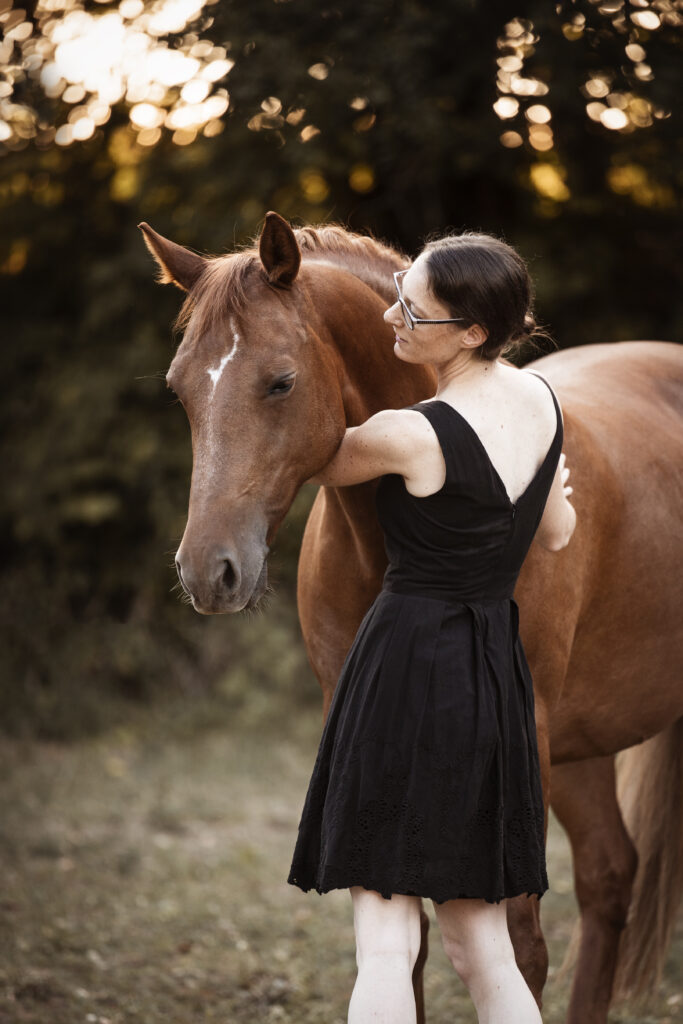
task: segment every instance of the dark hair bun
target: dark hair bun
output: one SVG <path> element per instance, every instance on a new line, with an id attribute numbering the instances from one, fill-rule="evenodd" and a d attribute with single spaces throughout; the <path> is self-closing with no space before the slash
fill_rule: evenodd
<path id="1" fill-rule="evenodd" d="M 529 311 L 524 315 L 523 325 L 519 328 L 511 335 L 511 339 L 514 341 L 526 339 L 536 332 L 537 328 L 537 324 L 533 312 Z"/>

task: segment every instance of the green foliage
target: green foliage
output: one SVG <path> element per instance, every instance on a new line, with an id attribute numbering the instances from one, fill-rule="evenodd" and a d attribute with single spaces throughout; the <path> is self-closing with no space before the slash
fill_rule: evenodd
<path id="1" fill-rule="evenodd" d="M 2 625 L 3 661 L 0 708 L 4 729 L 60 737 L 93 730 L 126 711 L 119 698 L 146 701 L 165 693 L 193 696 L 217 689 L 237 705 L 258 684 L 259 699 L 287 709 L 298 699 L 316 699 L 316 685 L 305 666 L 295 607 L 296 558 L 312 494 L 303 492 L 279 535 L 273 560 L 278 600 L 255 620 L 200 617 L 178 599 L 171 557 L 183 533 L 191 467 L 190 435 L 181 407 L 171 403 L 162 381 L 175 349 L 169 328 L 182 298 L 177 289 L 154 284 L 155 268 L 135 224 L 143 218 L 162 234 L 199 251 L 219 253 L 247 240 L 270 207 L 302 223 L 329 219 L 370 230 L 413 253 L 429 232 L 468 227 L 500 233 L 526 255 L 537 285 L 537 312 L 562 346 L 640 337 L 677 339 L 683 320 L 680 267 L 671 255 L 680 236 L 680 178 L 679 58 L 668 36 L 653 34 L 643 41 L 656 72 L 649 94 L 673 114 L 631 134 L 609 131 L 587 119 L 580 85 L 596 68 L 622 61 L 623 41 L 598 34 L 572 42 L 562 32 L 563 17 L 538 0 L 513 13 L 531 19 L 541 34 L 529 70 L 550 83 L 555 149 L 502 148 L 499 133 L 522 122 L 500 122 L 494 111 L 496 42 L 511 11 L 503 3 L 407 4 L 374 1 L 329 9 L 307 0 L 259 3 L 214 5 L 213 40 L 231 41 L 230 108 L 223 133 L 178 148 L 165 136 L 150 150 L 138 145 L 123 107 L 85 143 L 38 152 L 28 147 L 4 157 L 0 199 L 4 342 L 0 350 L 3 387 Z M 283 114 L 257 131 L 252 121 L 266 96 L 279 99 Z M 294 109 L 306 109 L 296 126 L 284 119 Z M 306 125 L 320 129 L 305 142 L 300 133 Z M 327 77 L 315 78 L 307 70 L 320 63 Z"/>

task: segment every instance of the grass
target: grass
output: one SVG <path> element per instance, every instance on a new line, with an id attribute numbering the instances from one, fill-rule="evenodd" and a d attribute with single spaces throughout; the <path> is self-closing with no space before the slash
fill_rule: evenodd
<path id="1" fill-rule="evenodd" d="M 180 703 L 156 713 L 140 710 L 128 724 L 95 739 L 66 745 L 2 740 L 0 755 L 2 790 L 0 854 L 3 885 L 0 900 L 0 1021 L 15 1024 L 189 1024 L 193 1022 L 343 1024 L 355 976 L 355 951 L 349 891 L 304 894 L 286 882 L 299 817 L 321 730 L 320 710 L 305 709 L 266 728 L 246 714 L 229 716 L 218 706 Z M 553 818 L 548 853 L 551 890 L 542 899 L 542 919 L 551 957 L 551 975 L 545 993 L 544 1022 L 554 1024 L 564 1021 L 571 979 L 555 978 L 576 916 L 567 841 Z M 470 999 L 443 954 L 431 902 L 424 902 L 432 923 L 425 987 L 429 1024 L 477 1021 Z M 614 1010 L 609 1020 L 623 1024 L 673 1024 L 683 1019 L 679 966 L 683 952 L 683 930 L 678 927 L 660 994 L 646 1016 Z"/>

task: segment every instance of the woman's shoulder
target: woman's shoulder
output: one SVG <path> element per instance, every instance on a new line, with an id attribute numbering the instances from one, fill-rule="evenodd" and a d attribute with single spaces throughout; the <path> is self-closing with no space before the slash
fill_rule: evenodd
<path id="1" fill-rule="evenodd" d="M 529 400 L 539 411 L 544 407 L 554 412 L 554 400 L 558 401 L 553 387 L 544 372 L 528 367 L 518 368 L 511 364 L 499 364 L 502 376 L 503 391 L 509 394 L 512 398 L 522 402 Z"/>
<path id="2" fill-rule="evenodd" d="M 502 428 L 504 434 L 514 435 L 522 445 L 526 440 L 533 449 L 539 442 L 547 447 L 555 434 L 562 417 L 554 391 L 545 376 L 530 369 L 516 367 L 510 364 L 499 364 L 495 385 L 489 391 L 476 419 L 476 426 L 481 427 L 481 436 L 496 449 Z"/>
<path id="3" fill-rule="evenodd" d="M 516 379 L 522 382 L 522 386 L 526 387 L 530 386 L 534 389 L 539 389 L 543 393 L 548 390 L 553 391 L 552 387 L 547 377 L 540 371 L 529 368 L 518 368 L 516 371 Z"/>
<path id="4" fill-rule="evenodd" d="M 397 444 L 402 447 L 411 446 L 419 457 L 433 442 L 435 432 L 432 421 L 432 416 L 419 414 L 431 403 L 427 401 L 410 406 L 398 408 L 387 408 L 380 410 L 367 419 L 362 425 L 364 433 L 369 435 L 370 433 L 390 447 Z"/>
<path id="5" fill-rule="evenodd" d="M 528 393 L 532 396 L 538 396 L 538 400 L 549 410 L 548 419 L 557 419 L 557 410 L 561 419 L 563 419 L 560 402 L 552 384 L 542 372 L 531 368 L 524 368 L 518 371 L 518 378 L 523 379 L 522 383 L 525 388 L 532 388 Z M 552 407 L 549 403 L 549 395 L 551 396 Z"/>

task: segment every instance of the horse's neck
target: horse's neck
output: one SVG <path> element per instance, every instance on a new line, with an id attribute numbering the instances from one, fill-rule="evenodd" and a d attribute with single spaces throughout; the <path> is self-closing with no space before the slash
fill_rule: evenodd
<path id="1" fill-rule="evenodd" d="M 352 274 L 376 293 L 388 305 L 392 304 L 396 299 L 395 291 L 393 283 L 393 274 L 396 270 L 405 269 L 400 258 L 387 256 L 371 264 L 355 253 L 326 253 L 322 251 L 306 255 L 306 264 L 320 264 L 339 268 Z"/>
<path id="2" fill-rule="evenodd" d="M 317 267 L 307 261 L 307 281 L 312 308 L 320 319 L 319 328 L 330 340 L 335 350 L 340 391 L 348 426 L 356 426 L 383 409 L 404 407 L 432 396 L 435 388 L 435 373 L 427 365 L 406 363 L 394 354 L 393 330 L 383 320 L 388 301 L 355 275 L 339 272 L 340 266 L 328 263 L 323 271 L 322 261 L 317 261 Z"/>
<path id="3" fill-rule="evenodd" d="M 395 301 L 395 296 L 392 276 L 395 271 L 405 269 L 409 264 L 409 260 L 395 249 L 369 236 L 356 234 L 337 225 L 322 225 L 316 228 L 302 228 L 294 231 L 305 261 L 329 264 L 350 272 L 379 295 L 388 305 Z"/>

